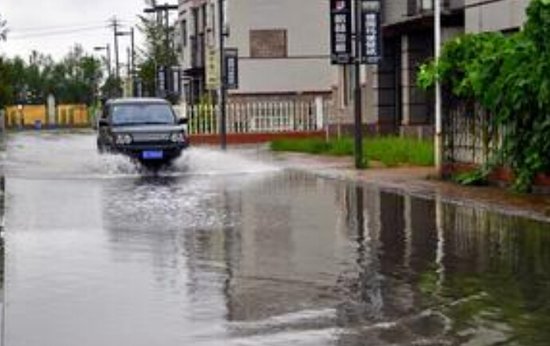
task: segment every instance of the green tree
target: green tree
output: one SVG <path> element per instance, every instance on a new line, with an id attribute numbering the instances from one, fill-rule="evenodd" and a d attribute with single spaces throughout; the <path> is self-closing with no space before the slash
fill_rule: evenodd
<path id="1" fill-rule="evenodd" d="M 108 98 L 119 97 L 123 94 L 122 81 L 119 77 L 118 79 L 114 76 L 109 76 L 101 88 L 101 93 L 103 96 Z"/>
<path id="2" fill-rule="evenodd" d="M 2 16 L 0 13 L 0 41 L 5 41 L 7 38 L 8 29 L 7 28 L 7 21 L 3 19 L 2 20 Z"/>
<path id="3" fill-rule="evenodd" d="M 40 104 L 45 102 L 49 94 L 53 94 L 59 103 L 84 103 L 90 106 L 95 100 L 99 83 L 102 77 L 101 64 L 99 60 L 85 54 L 80 46 L 75 46 L 65 57 L 61 62 L 54 62 L 51 57 L 35 51 L 31 53 L 27 62 L 18 57 L 12 59 L 0 58 L 0 102 L 4 105 L 19 103 L 25 103 Z"/>
<path id="4" fill-rule="evenodd" d="M 138 76 L 142 82 L 142 86 L 144 95 L 150 96 L 154 96 L 156 92 L 156 86 L 155 82 L 156 78 L 156 64 L 154 60 L 149 58 L 140 63 L 139 67 Z"/>
<path id="5" fill-rule="evenodd" d="M 489 162 L 510 167 L 515 173 L 515 189 L 522 191 L 530 191 L 536 174 L 550 171 L 550 101 L 550 0 L 532 0 L 527 10 L 527 22 L 523 31 L 510 35 L 497 33 L 463 36 L 445 44 L 440 61 L 422 67 L 418 83 L 425 87 L 431 87 L 438 78 L 450 94 L 467 101 L 476 100 L 490 115 L 490 127 L 494 129 L 503 129 L 503 142 L 497 153 Z M 484 173 L 490 172 L 492 167 L 484 167 Z"/>
<path id="6" fill-rule="evenodd" d="M 12 73 L 11 62 L 7 59 L 1 56 L 0 57 L 0 108 L 14 103 L 14 90 L 13 85 L 11 82 L 12 78 L 11 77 Z"/>
<path id="7" fill-rule="evenodd" d="M 139 76 L 143 84 L 144 92 L 154 95 L 156 91 L 156 75 L 157 67 L 164 66 L 172 67 L 178 64 L 178 59 L 177 52 L 173 46 L 174 38 L 174 28 L 170 27 L 166 28 L 162 23 L 158 21 L 156 15 L 148 15 L 146 16 L 138 16 L 139 20 L 138 28 L 145 37 L 145 44 L 144 48 L 139 50 L 138 63 Z M 145 1 L 148 6 L 153 5 L 153 1 Z M 167 98 L 172 99 L 170 94 Z"/>

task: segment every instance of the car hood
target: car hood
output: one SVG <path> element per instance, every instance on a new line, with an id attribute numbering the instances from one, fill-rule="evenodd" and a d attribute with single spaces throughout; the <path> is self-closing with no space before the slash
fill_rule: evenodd
<path id="1" fill-rule="evenodd" d="M 112 127 L 112 133 L 151 133 L 176 132 L 185 130 L 185 125 L 136 125 L 134 126 L 120 126 Z"/>

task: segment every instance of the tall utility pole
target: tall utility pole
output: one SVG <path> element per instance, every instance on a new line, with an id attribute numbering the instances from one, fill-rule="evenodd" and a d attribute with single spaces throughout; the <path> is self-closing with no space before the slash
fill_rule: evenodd
<path id="1" fill-rule="evenodd" d="M 361 81 L 361 62 L 362 40 L 361 36 L 362 30 L 361 24 L 362 20 L 361 15 L 361 0 L 355 0 L 354 4 L 355 32 L 355 54 L 354 69 L 355 85 L 354 106 L 355 154 L 355 168 L 364 168 L 363 147 L 362 118 L 362 104 Z"/>
<path id="2" fill-rule="evenodd" d="M 226 101 L 226 85 L 225 50 L 225 33 L 224 26 L 225 22 L 224 15 L 224 0 L 218 0 L 218 20 L 219 30 L 218 28 L 219 36 L 219 51 L 220 91 L 220 100 L 219 104 L 220 110 L 220 137 L 221 149 L 226 151 L 227 145 L 227 126 Z"/>
<path id="3" fill-rule="evenodd" d="M 114 42 L 115 58 L 115 77 L 117 81 L 118 81 L 120 77 L 119 62 L 119 58 L 118 36 L 118 28 L 120 24 L 119 23 L 116 17 L 115 16 L 112 20 L 112 24 L 111 25 L 113 29 Z"/>
<path id="4" fill-rule="evenodd" d="M 437 78 L 436 82 L 435 93 L 435 141 L 434 145 L 435 149 L 435 163 L 438 174 L 441 174 L 442 170 L 443 153 L 442 142 L 442 102 L 441 83 Z M 434 30 L 435 60 L 437 65 L 439 65 L 439 60 L 441 53 L 441 0 L 435 0 L 434 13 Z"/>

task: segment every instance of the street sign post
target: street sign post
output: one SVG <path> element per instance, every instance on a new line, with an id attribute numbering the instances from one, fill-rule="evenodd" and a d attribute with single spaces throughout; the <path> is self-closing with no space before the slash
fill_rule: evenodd
<path id="1" fill-rule="evenodd" d="M 239 89 L 239 66 L 238 53 L 238 49 L 234 48 L 226 48 L 224 56 L 225 62 L 225 83 L 226 89 Z"/>
<path id="2" fill-rule="evenodd" d="M 382 47 L 382 32 L 381 27 L 382 15 L 382 7 L 381 0 L 353 0 L 353 8 L 351 0 L 330 0 L 330 11 L 331 63 L 338 65 L 354 65 L 354 82 L 355 86 L 354 95 L 354 104 L 355 164 L 356 168 L 363 168 L 364 164 L 363 153 L 362 95 L 361 84 L 361 64 L 379 64 L 383 58 Z"/>
<path id="3" fill-rule="evenodd" d="M 361 34 L 362 44 L 362 55 L 361 59 L 363 64 L 378 64 L 382 58 L 382 46 L 381 23 L 381 4 L 379 0 L 362 0 L 361 12 L 362 30 Z"/>
<path id="4" fill-rule="evenodd" d="M 352 5 L 351 0 L 330 0 L 330 9 L 331 43 L 331 60 L 332 64 L 344 65 L 353 63 L 352 40 Z"/>

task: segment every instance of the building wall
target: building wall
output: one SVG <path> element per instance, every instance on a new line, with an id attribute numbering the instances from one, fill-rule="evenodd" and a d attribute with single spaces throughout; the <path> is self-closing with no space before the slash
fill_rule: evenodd
<path id="1" fill-rule="evenodd" d="M 329 94 L 337 74 L 330 64 L 329 55 L 329 6 L 325 1 L 313 0 L 228 0 L 226 4 L 226 23 L 229 35 L 226 40 L 226 48 L 237 48 L 239 52 L 239 90 L 229 90 L 230 95 L 251 96 L 270 96 L 284 94 L 322 93 Z M 207 15 L 205 35 L 206 39 L 205 47 L 210 44 L 217 46 L 218 27 L 217 8 L 217 1 L 209 0 L 181 0 L 180 5 L 180 33 L 186 31 L 188 36 L 194 35 L 191 13 L 194 7 L 206 5 Z M 252 43 L 251 31 L 284 30 L 286 34 L 286 54 L 266 57 L 252 54 L 259 46 Z M 181 55 L 183 68 L 189 70 L 192 57 L 191 47 L 188 40 L 187 45 L 183 45 L 183 51 Z M 270 48 L 269 44 L 260 41 L 260 48 Z M 181 24 L 185 20 L 187 24 L 187 30 L 182 29 Z"/>
<path id="2" fill-rule="evenodd" d="M 410 128 L 412 135 L 428 136 L 433 122 L 433 95 L 420 89 L 416 84 L 416 78 L 419 66 L 433 56 L 433 21 L 432 10 L 433 2 L 429 0 L 387 0 L 383 2 L 384 58 L 379 66 L 369 66 L 362 75 L 363 107 L 363 122 L 369 129 L 383 133 L 398 132 L 399 128 Z M 442 38 L 445 41 L 463 32 L 462 19 L 464 0 L 443 0 L 444 14 Z M 344 68 L 340 67 L 340 79 L 335 88 L 335 93 L 340 96 L 336 99 L 339 121 L 349 124 L 353 123 L 353 101 L 342 102 L 346 81 Z"/>
<path id="3" fill-rule="evenodd" d="M 407 0 L 388 0 L 384 2 L 384 23 L 387 25 L 398 23 L 407 20 L 407 12 L 408 12 L 407 8 L 408 4 L 407 5 Z"/>
<path id="4" fill-rule="evenodd" d="M 433 0 L 386 0 L 382 2 L 384 7 L 384 25 L 392 25 L 402 23 L 410 20 L 413 18 L 418 17 L 424 14 L 429 14 L 433 9 Z M 463 8 L 464 4 L 466 0 L 442 0 L 443 9 L 448 9 L 455 10 Z M 417 8 L 415 12 L 411 13 L 411 3 L 413 8 Z M 483 0 L 475 0 L 479 2 Z"/>
<path id="5" fill-rule="evenodd" d="M 530 0 L 498 0 L 489 2 L 486 0 L 465 0 L 466 4 L 465 19 L 466 32 L 474 33 L 479 32 L 514 30 L 520 28 L 526 19 L 525 12 Z"/>
<path id="6" fill-rule="evenodd" d="M 329 6 L 325 1 L 313 0 L 231 0 L 228 5 L 229 35 L 227 47 L 235 47 L 239 49 L 240 89 L 233 92 L 243 93 L 329 92 L 333 80 L 337 77 L 330 64 L 329 57 Z M 251 54 L 250 30 L 270 30 L 272 29 L 285 29 L 287 34 L 287 58 L 254 58 Z"/>

